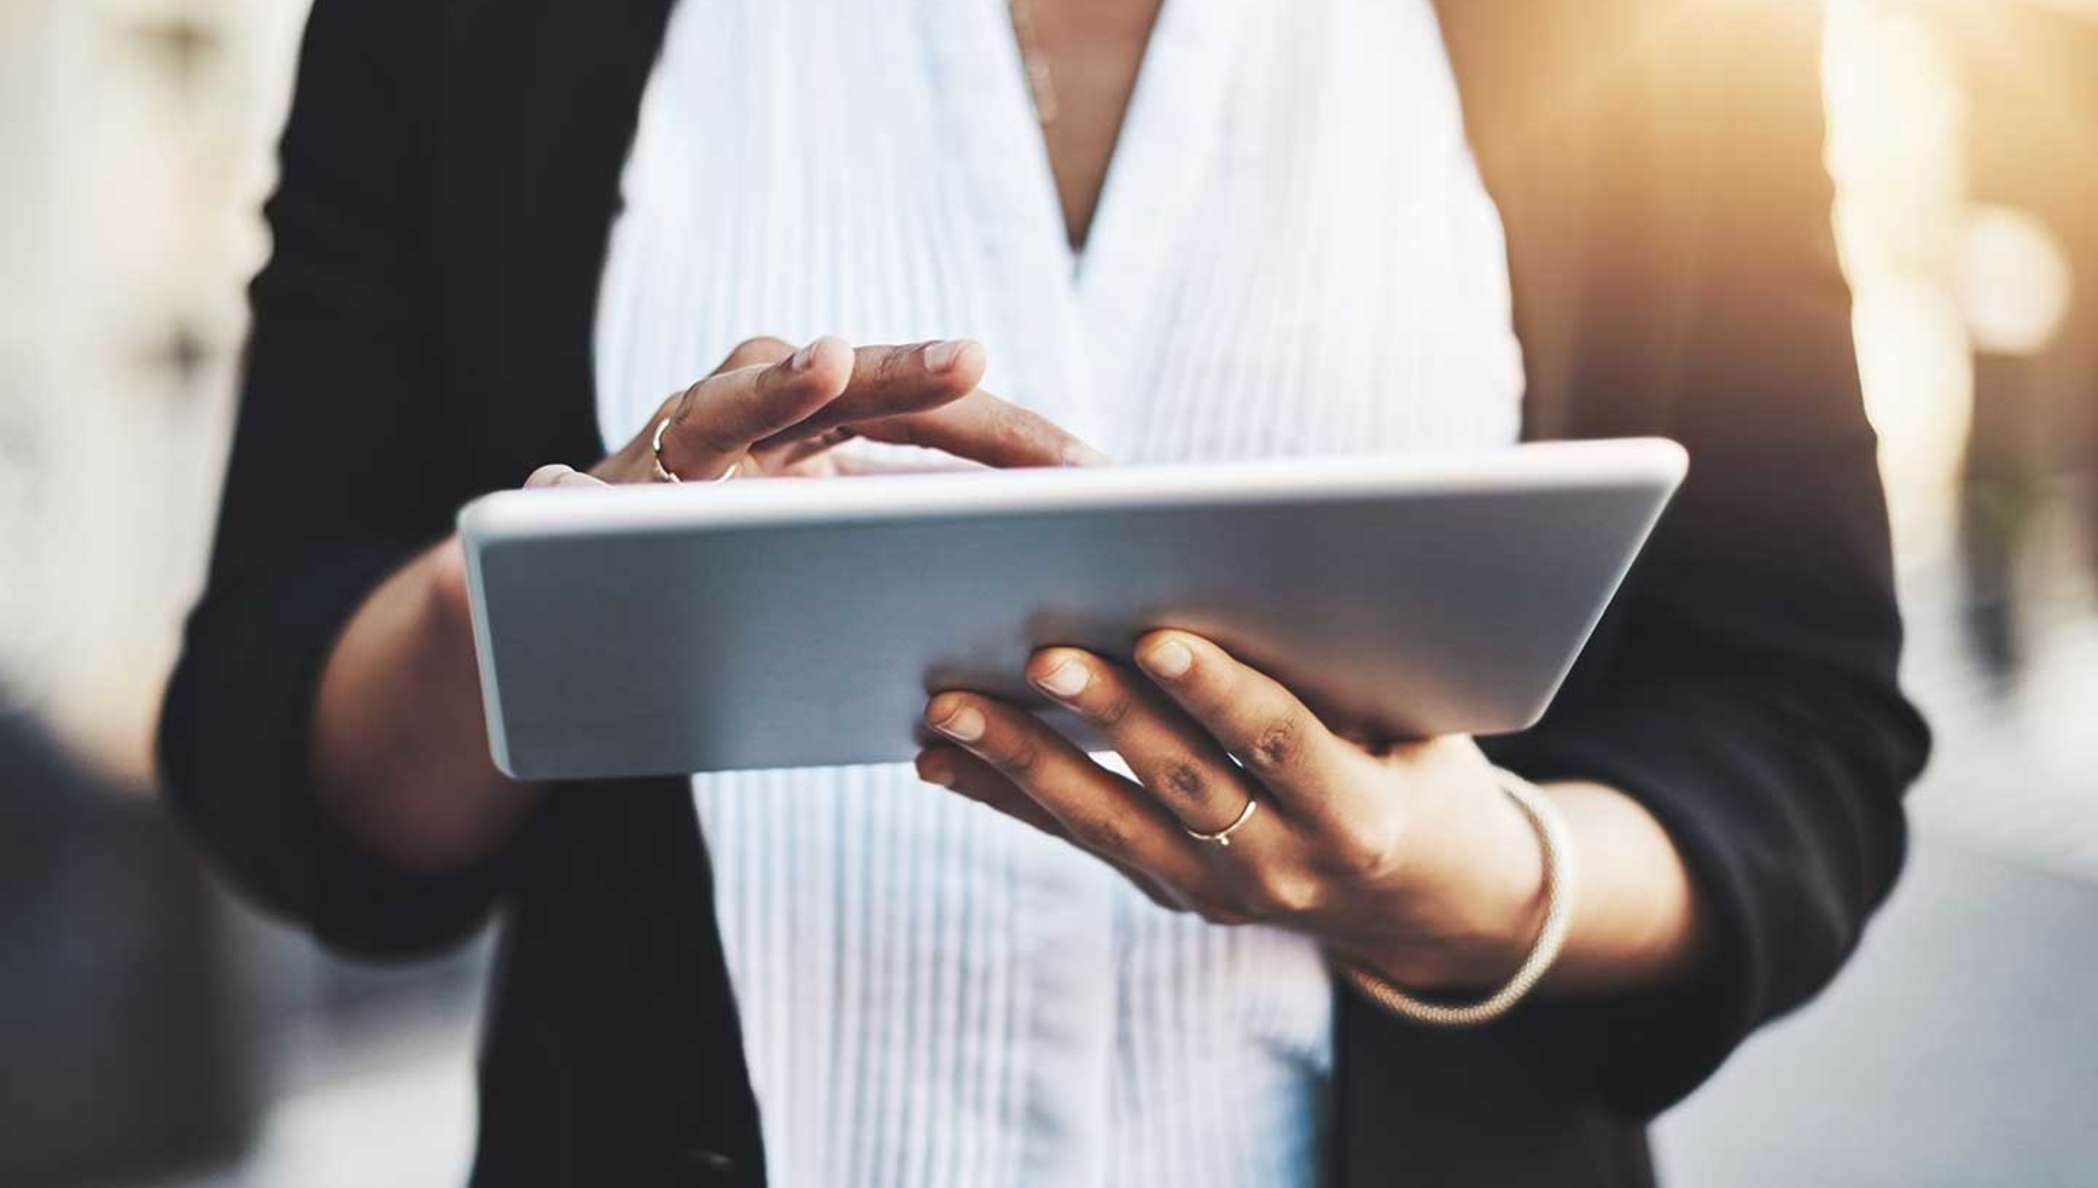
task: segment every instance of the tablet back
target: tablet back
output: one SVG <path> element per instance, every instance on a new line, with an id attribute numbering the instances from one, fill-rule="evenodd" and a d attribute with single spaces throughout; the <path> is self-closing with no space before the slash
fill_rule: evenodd
<path id="1" fill-rule="evenodd" d="M 1663 441 L 1534 446 L 1460 458 L 1353 458 L 1244 464 L 497 493 L 461 512 L 489 729 L 498 766 L 521 779 L 575 778 L 901 761 L 916 753 L 927 693 L 957 686 L 998 694 L 1047 710 L 1019 679 L 1028 652 L 1049 644 L 1077 645 L 1123 660 L 1142 631 L 1169 625 L 1203 634 L 1298 690 L 1329 719 L 1391 737 L 1518 731 L 1541 715 L 1685 471 L 1682 450 Z"/>

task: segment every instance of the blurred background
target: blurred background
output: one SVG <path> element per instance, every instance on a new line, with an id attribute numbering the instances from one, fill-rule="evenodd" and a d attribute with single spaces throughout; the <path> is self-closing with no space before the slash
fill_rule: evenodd
<path id="1" fill-rule="evenodd" d="M 269 250 L 259 218 L 305 10 L 303 0 L 0 0 L 0 1184 L 428 1188 L 461 1183 L 472 1149 L 472 1051 L 486 942 L 433 966 L 347 967 L 235 903 L 202 868 L 157 807 L 148 757 L 158 698 L 206 558 L 245 321 L 242 287 Z M 1940 757 L 1910 802 L 1918 836 L 1911 868 L 1858 959 L 1824 1000 L 1759 1037 L 1658 1131 L 1664 1173 L 1677 1185 L 2098 1185 L 2098 812 L 2098 0 L 1828 0 L 1827 77 L 1838 240 L 1856 295 L 1855 328 L 1871 412 L 1882 435 L 1912 641 L 1908 681 L 1940 730 Z"/>

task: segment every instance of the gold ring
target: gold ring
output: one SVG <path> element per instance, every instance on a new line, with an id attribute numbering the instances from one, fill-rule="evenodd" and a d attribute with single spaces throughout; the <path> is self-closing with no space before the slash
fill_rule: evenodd
<path id="1" fill-rule="evenodd" d="M 664 464 L 662 449 L 662 437 L 675 418 L 673 414 L 663 418 L 656 426 L 651 438 L 651 452 L 655 475 L 658 481 L 681 484 L 682 479 Z M 724 482 L 734 478 L 740 470 L 740 460 L 731 465 L 728 470 L 711 481 Z"/>
<path id="2" fill-rule="evenodd" d="M 1245 807 L 1234 821 L 1223 829 L 1212 833 L 1204 833 L 1183 827 L 1188 836 L 1198 841 L 1215 844 L 1223 848 L 1230 848 L 1232 835 L 1242 828 L 1256 813 L 1259 803 L 1256 798 L 1249 797 Z"/>

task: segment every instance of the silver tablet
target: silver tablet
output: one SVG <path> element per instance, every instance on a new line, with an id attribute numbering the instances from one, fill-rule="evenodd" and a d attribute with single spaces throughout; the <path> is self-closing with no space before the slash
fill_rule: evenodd
<path id="1" fill-rule="evenodd" d="M 1540 717 L 1685 472 L 1684 451 L 1662 440 L 1533 445 L 1486 454 L 871 477 L 504 492 L 478 499 L 461 511 L 485 709 L 496 764 L 519 779 L 560 779 L 903 761 L 916 754 L 925 697 L 942 688 L 973 688 L 1051 711 L 1019 678 L 1031 649 L 1062 643 L 1124 659 L 1140 633 L 1167 625 L 1201 633 L 1296 689 L 1329 719 L 1392 737 L 1518 731 Z"/>

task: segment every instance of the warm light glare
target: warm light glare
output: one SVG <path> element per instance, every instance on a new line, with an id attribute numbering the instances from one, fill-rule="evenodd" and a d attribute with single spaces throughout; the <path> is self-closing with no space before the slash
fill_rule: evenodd
<path id="1" fill-rule="evenodd" d="M 1944 562 L 1952 553 L 1957 521 L 1957 477 L 1972 416 L 1973 372 L 1966 317 L 1959 299 L 1960 231 L 1966 211 L 1964 141 L 1967 110 L 1961 83 L 1935 28 L 1907 0 L 1831 0 L 1825 58 L 1830 168 L 1837 186 L 1836 227 L 1840 256 L 1855 296 L 1854 329 L 1868 412 L 1879 432 L 1899 558 L 1908 570 Z"/>
<path id="2" fill-rule="evenodd" d="M 1970 210 L 1963 229 L 1960 280 L 1961 303 L 1975 348 L 1986 353 L 2020 356 L 2036 355 L 2055 341 L 2071 304 L 2073 282 L 2070 266 L 2058 238 L 2044 223 L 2026 212 L 2004 207 L 1978 205 Z"/>

